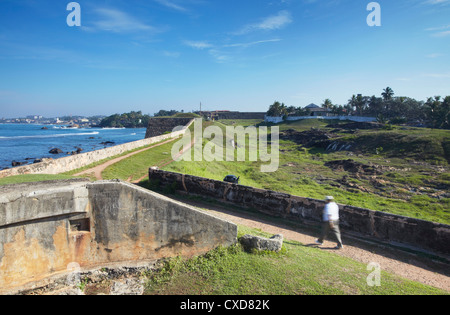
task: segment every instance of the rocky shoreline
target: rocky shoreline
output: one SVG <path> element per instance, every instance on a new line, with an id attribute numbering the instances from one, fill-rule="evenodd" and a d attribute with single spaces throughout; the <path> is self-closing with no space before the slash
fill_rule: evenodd
<path id="1" fill-rule="evenodd" d="M 53 160 L 53 158 L 45 157 L 37 158 L 31 157 L 27 157 L 22 161 L 12 160 L 11 163 L 11 167 L 17 167 L 27 165 L 40 163 L 45 162 L 52 160 Z M 76 150 L 65 152 L 59 148 L 52 148 L 48 153 L 57 156 L 55 155 L 60 155 L 64 154 L 68 156 L 70 156 L 80 154 L 84 151 L 84 149 L 78 146 L 73 147 Z M 99 144 L 104 146 L 105 147 L 115 145 L 116 143 L 112 141 L 104 141 Z M 10 167 L 5 167 L 0 170 L 3 170 L 10 169 Z"/>

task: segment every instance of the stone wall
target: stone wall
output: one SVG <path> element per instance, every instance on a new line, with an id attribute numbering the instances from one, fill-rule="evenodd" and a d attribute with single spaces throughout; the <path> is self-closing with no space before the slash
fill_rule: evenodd
<path id="1" fill-rule="evenodd" d="M 226 246 L 236 243 L 237 237 L 237 227 L 233 224 L 134 185 L 118 181 L 103 181 L 92 183 L 85 180 L 43 182 L 36 184 L 19 184 L 0 187 L 0 293 L 29 289 L 43 283 L 50 277 L 71 272 L 68 267 L 75 265 L 85 269 L 93 268 L 113 263 L 125 265 L 129 262 L 158 260 L 167 257 L 200 255 L 221 245 Z"/>
<path id="2" fill-rule="evenodd" d="M 43 162 L 34 164 L 17 167 L 0 171 L 0 178 L 17 175 L 30 174 L 58 174 L 78 169 L 110 157 L 122 154 L 122 153 L 173 138 L 176 138 L 184 134 L 189 125 L 195 120 L 189 118 L 183 130 L 153 137 L 142 140 L 127 143 L 120 145 L 114 146 L 99 150 L 62 158 L 52 160 L 48 160 Z"/>
<path id="3" fill-rule="evenodd" d="M 373 122 L 377 121 L 377 119 L 373 117 L 351 116 L 297 116 L 299 117 L 292 116 L 286 117 L 286 121 L 296 121 L 308 119 L 312 119 L 333 120 L 349 121 L 360 122 Z M 265 116 L 264 120 L 267 122 L 277 124 L 285 121 L 284 117 L 275 117 Z"/>
<path id="4" fill-rule="evenodd" d="M 181 126 L 185 126 L 191 122 L 193 118 L 150 118 L 149 121 L 145 138 L 149 138 L 158 136 L 163 135 L 166 133 L 171 133 L 176 127 Z"/>
<path id="5" fill-rule="evenodd" d="M 221 112 L 217 115 L 219 120 L 226 119 L 259 119 L 264 120 L 266 113 L 264 112 Z"/>
<path id="6" fill-rule="evenodd" d="M 324 201 L 300 197 L 282 193 L 227 183 L 210 179 L 181 174 L 149 169 L 149 180 L 161 188 L 169 188 L 185 193 L 213 198 L 222 202 L 227 202 L 254 209 L 269 215 L 295 220 L 301 223 L 318 225 L 322 217 L 322 210 L 325 205 Z M 352 234 L 404 246 L 446 255 L 450 254 L 450 226 L 366 209 L 345 205 L 340 205 L 341 226 L 343 231 L 348 234 Z"/>

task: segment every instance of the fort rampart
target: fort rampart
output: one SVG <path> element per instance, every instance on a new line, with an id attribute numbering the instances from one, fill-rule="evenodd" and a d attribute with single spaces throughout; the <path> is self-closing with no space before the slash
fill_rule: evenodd
<path id="1" fill-rule="evenodd" d="M 150 118 L 149 121 L 145 138 L 149 138 L 162 135 L 173 132 L 174 128 L 180 126 L 184 126 L 189 125 L 193 118 Z"/>
<path id="2" fill-rule="evenodd" d="M 149 178 L 151 183 L 163 189 L 169 189 L 192 195 L 197 195 L 209 198 L 213 198 L 219 201 L 234 204 L 259 211 L 272 216 L 287 218 L 300 223 L 319 225 L 325 201 L 307 198 L 266 190 L 243 186 L 215 180 L 182 174 L 150 169 Z M 341 226 L 344 233 L 389 243 L 403 247 L 413 248 L 424 251 L 448 255 L 450 254 L 450 226 L 391 214 L 383 212 L 370 210 L 346 205 L 340 205 Z"/>
<path id="3" fill-rule="evenodd" d="M 71 267 L 75 265 L 85 269 L 112 264 L 125 264 L 138 261 L 154 261 L 163 258 L 178 256 L 190 256 L 202 254 L 220 246 L 229 246 L 237 241 L 237 226 L 188 206 L 134 185 L 118 181 L 100 181 L 94 183 L 81 179 L 75 180 L 10 185 L 0 187 L 0 293 L 14 293 L 35 288 L 44 283 L 51 277 L 60 276 L 72 272 Z"/>

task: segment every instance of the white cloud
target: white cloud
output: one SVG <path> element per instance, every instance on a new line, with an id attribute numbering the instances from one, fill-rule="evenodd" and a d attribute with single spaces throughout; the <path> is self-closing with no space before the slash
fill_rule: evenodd
<path id="1" fill-rule="evenodd" d="M 424 29 L 427 31 L 440 31 L 448 29 L 450 29 L 450 25 L 445 25 L 443 26 L 430 28 Z"/>
<path id="2" fill-rule="evenodd" d="M 143 31 L 154 31 L 155 29 L 151 26 L 144 23 L 124 12 L 114 9 L 99 8 L 94 11 L 99 15 L 98 20 L 93 23 L 93 26 L 84 27 L 85 30 L 95 30 L 108 31 L 118 33 L 125 33 Z"/>
<path id="3" fill-rule="evenodd" d="M 198 49 L 201 50 L 211 48 L 213 47 L 213 45 L 205 41 L 191 41 L 187 40 L 183 42 L 186 45 L 192 48 Z"/>
<path id="4" fill-rule="evenodd" d="M 215 49 L 211 49 L 207 52 L 219 63 L 223 63 L 232 59 L 231 56 L 225 54 L 219 50 Z"/>
<path id="5" fill-rule="evenodd" d="M 282 40 L 280 39 L 270 39 L 268 40 L 263 40 L 251 42 L 245 43 L 239 43 L 224 45 L 224 47 L 244 47 L 244 48 L 260 44 L 268 43 L 273 42 L 278 42 Z"/>
<path id="6" fill-rule="evenodd" d="M 167 51 L 163 51 L 162 54 L 166 57 L 174 58 L 178 58 L 181 54 L 179 52 Z"/>
<path id="7" fill-rule="evenodd" d="M 444 54 L 438 53 L 433 53 L 428 55 L 425 57 L 433 59 L 445 56 Z"/>
<path id="8" fill-rule="evenodd" d="M 445 37 L 450 36 L 450 30 L 448 31 L 444 31 L 436 33 L 431 36 L 435 37 Z"/>
<path id="9" fill-rule="evenodd" d="M 450 78 L 450 73 L 428 73 L 423 75 L 426 77 L 435 78 Z"/>
<path id="10" fill-rule="evenodd" d="M 293 21 L 290 12 L 284 10 L 275 15 L 264 18 L 261 22 L 257 23 L 249 24 L 245 25 L 242 29 L 234 33 L 236 35 L 241 35 L 260 30 L 268 31 L 281 29 Z"/>
<path id="11" fill-rule="evenodd" d="M 444 25 L 444 26 L 429 28 L 425 29 L 425 31 L 431 32 L 435 32 L 430 36 L 437 37 L 445 37 L 450 36 L 450 25 Z"/>
<path id="12" fill-rule="evenodd" d="M 427 4 L 436 5 L 442 4 L 446 4 L 450 3 L 450 0 L 428 0 L 423 3 Z"/>
<path id="13" fill-rule="evenodd" d="M 173 9 L 177 11 L 183 12 L 187 12 L 188 11 L 186 8 L 179 5 L 171 1 L 167 0 L 154 0 L 158 3 L 162 5 L 171 9 Z"/>

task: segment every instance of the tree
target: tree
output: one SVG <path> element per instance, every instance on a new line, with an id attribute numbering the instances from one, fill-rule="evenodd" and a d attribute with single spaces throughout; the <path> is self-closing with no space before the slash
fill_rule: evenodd
<path id="1" fill-rule="evenodd" d="M 381 114 L 382 114 L 383 110 L 383 103 L 382 98 L 379 98 L 374 95 L 369 99 L 368 106 L 368 114 L 373 116 L 376 117 Z"/>
<path id="2" fill-rule="evenodd" d="M 332 105 L 331 109 L 331 113 L 334 115 L 339 116 L 343 116 L 346 112 L 345 108 L 341 105 Z"/>
<path id="3" fill-rule="evenodd" d="M 129 113 L 118 114 L 112 115 L 103 119 L 100 123 L 100 126 L 104 128 L 106 127 L 119 128 L 144 128 L 148 126 L 148 122 L 150 117 L 149 115 L 143 115 L 141 111 L 135 112 L 133 111 Z"/>
<path id="4" fill-rule="evenodd" d="M 159 112 L 154 114 L 154 117 L 164 117 L 168 116 L 166 117 L 172 116 L 178 113 L 178 111 L 174 110 L 160 110 Z"/>
<path id="5" fill-rule="evenodd" d="M 384 101 L 388 101 L 392 100 L 392 98 L 394 95 L 394 91 L 389 87 L 387 87 L 387 88 L 383 90 L 382 96 Z"/>
<path id="6" fill-rule="evenodd" d="M 352 98 L 348 100 L 348 102 L 346 106 L 345 107 L 349 114 L 350 115 L 352 115 L 355 109 L 357 100 L 356 97 L 356 95 L 352 95 Z"/>
<path id="7" fill-rule="evenodd" d="M 269 108 L 268 113 L 267 111 L 267 116 L 272 117 L 277 117 L 284 116 L 288 115 L 288 109 L 284 103 L 281 103 L 277 101 L 275 101 Z"/>
<path id="8" fill-rule="evenodd" d="M 322 105 L 322 107 L 328 109 L 332 109 L 333 105 L 331 100 L 327 98 L 328 99 L 325 99 Z"/>
<path id="9" fill-rule="evenodd" d="M 367 102 L 368 102 L 368 97 L 362 96 L 362 94 L 358 94 L 354 100 L 354 105 L 356 108 L 357 115 L 362 115 L 364 110 L 365 110 Z"/>
<path id="10" fill-rule="evenodd" d="M 450 129 L 450 96 L 448 96 L 442 101 L 440 96 L 435 96 L 434 99 L 429 97 L 427 101 L 424 105 L 424 109 L 427 123 L 431 128 L 439 128 Z"/>

